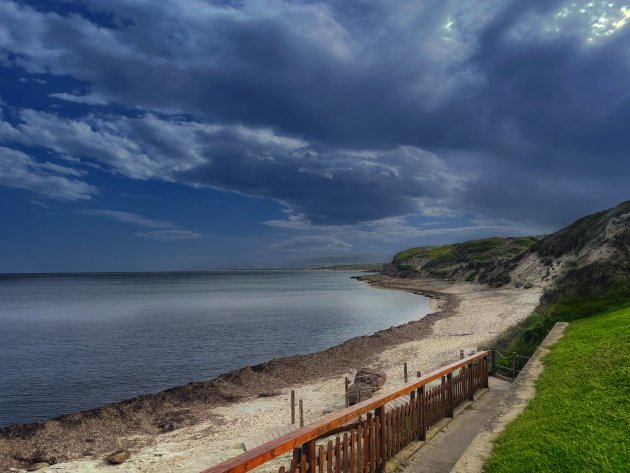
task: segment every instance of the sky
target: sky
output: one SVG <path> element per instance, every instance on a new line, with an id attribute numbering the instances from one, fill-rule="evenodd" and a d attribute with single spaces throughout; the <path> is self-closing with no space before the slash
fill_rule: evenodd
<path id="1" fill-rule="evenodd" d="M 191 270 L 243 267 L 284 267 L 353 262 L 387 261 L 400 249 L 493 236 L 551 233 L 583 215 L 630 199 L 630 4 L 616 1 L 496 0 L 328 0 L 194 0 L 20 1 L 0 0 L 0 272 Z"/>

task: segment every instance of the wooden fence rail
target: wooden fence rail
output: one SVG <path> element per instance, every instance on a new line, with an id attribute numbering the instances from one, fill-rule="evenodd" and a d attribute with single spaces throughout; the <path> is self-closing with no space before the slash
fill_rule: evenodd
<path id="1" fill-rule="evenodd" d="M 488 386 L 488 352 L 482 351 L 420 377 L 393 392 L 380 395 L 334 413 L 218 465 L 205 470 L 201 473 L 244 473 L 292 450 L 293 456 L 288 469 L 283 466 L 278 469 L 280 473 L 382 473 L 388 460 L 413 441 L 425 439 L 426 431 L 444 417 L 452 417 L 455 408 L 473 396 L 476 391 Z M 388 403 L 403 396 L 408 396 L 408 401 L 394 409 L 385 409 Z M 428 385 L 439 379 L 439 384 Z"/>

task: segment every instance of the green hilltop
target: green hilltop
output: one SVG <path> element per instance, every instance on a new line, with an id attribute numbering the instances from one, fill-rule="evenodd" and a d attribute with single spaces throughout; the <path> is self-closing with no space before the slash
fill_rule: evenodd
<path id="1" fill-rule="evenodd" d="M 504 275 L 505 271 L 510 269 L 512 264 L 535 244 L 542 237 L 534 236 L 523 237 L 495 237 L 437 246 L 427 246 L 411 248 L 398 253 L 394 257 L 386 272 L 399 277 L 408 277 L 413 276 L 445 278 L 459 280 L 476 281 L 493 285 L 500 285 L 509 282 Z"/>

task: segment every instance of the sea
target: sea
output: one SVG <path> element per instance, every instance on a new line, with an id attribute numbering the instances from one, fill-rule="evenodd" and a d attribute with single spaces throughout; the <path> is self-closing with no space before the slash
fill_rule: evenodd
<path id="1" fill-rule="evenodd" d="M 362 273 L 339 271 L 212 271 L 201 272 L 117 273 L 0 275 L 0 426 L 31 422 L 92 408 L 195 381 L 206 380 L 234 369 L 284 356 L 316 352 L 336 345 L 348 339 L 422 318 L 430 309 L 426 298 L 406 292 L 374 288 L 351 277 Z"/>

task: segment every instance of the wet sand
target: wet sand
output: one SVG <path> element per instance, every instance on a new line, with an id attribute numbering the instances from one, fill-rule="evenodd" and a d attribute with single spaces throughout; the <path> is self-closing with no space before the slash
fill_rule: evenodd
<path id="1" fill-rule="evenodd" d="M 408 362 L 410 373 L 429 371 L 456 359 L 461 348 L 468 354 L 527 316 L 538 303 L 541 291 L 534 289 L 494 289 L 471 283 L 451 283 L 422 279 L 398 279 L 380 275 L 371 275 L 358 278 L 377 287 L 409 291 L 434 298 L 434 312 L 419 320 L 378 332 L 370 336 L 357 337 L 322 352 L 276 359 L 266 363 L 233 371 L 212 380 L 188 385 L 36 424 L 0 429 L 0 472 L 13 467 L 22 468 L 33 459 L 57 463 L 41 472 L 76 472 L 119 471 L 145 473 L 162 471 L 195 472 L 244 452 L 242 441 L 272 428 L 290 424 L 289 397 L 291 388 L 304 402 L 306 423 L 344 406 L 344 376 L 353 377 L 357 369 L 366 366 L 386 371 L 388 379 L 385 389 L 392 389 L 402 383 L 402 362 Z M 133 456 L 121 466 L 116 467 L 104 464 L 103 457 L 117 448 L 129 448 Z"/>

